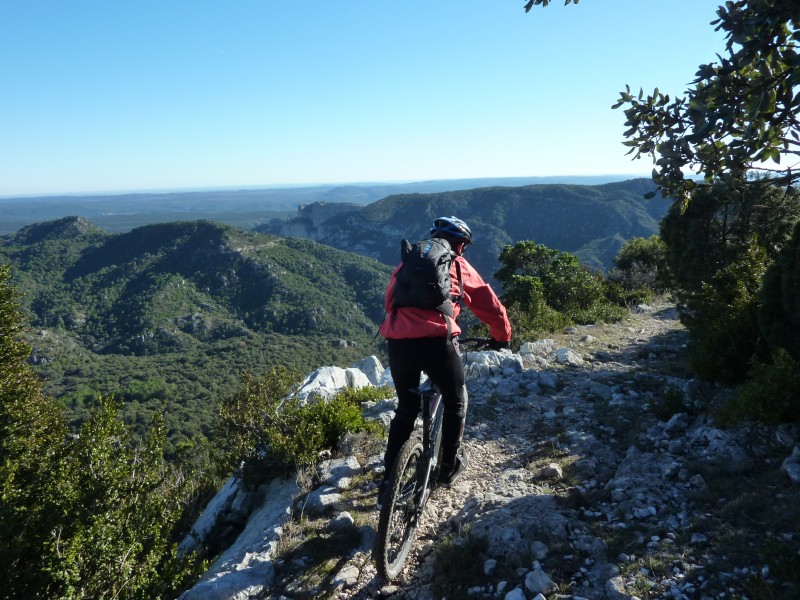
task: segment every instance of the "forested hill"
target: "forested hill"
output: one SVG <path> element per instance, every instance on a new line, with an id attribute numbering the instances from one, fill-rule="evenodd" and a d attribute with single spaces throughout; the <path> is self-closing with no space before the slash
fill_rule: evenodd
<path id="1" fill-rule="evenodd" d="M 626 239 L 634 237 L 648 237 L 658 231 L 658 222 L 666 213 L 670 201 L 658 197 L 647 202 L 642 196 L 655 188 L 650 179 L 635 179 L 601 185 L 533 185 L 518 187 L 491 187 L 439 193 L 395 195 L 343 214 L 335 214 L 325 221 L 310 223 L 301 213 L 296 221 L 284 225 L 283 230 L 302 231 L 311 239 L 372 257 L 391 265 L 397 262 L 399 254 L 399 240 L 405 237 L 417 239 L 426 234 L 434 217 L 454 214 L 467 221 L 475 233 L 476 243 L 469 251 L 468 258 L 489 276 L 497 269 L 497 257 L 503 246 L 522 240 L 532 240 L 553 248 L 577 254 L 585 264 L 607 270 Z M 273 223 L 269 231 L 280 234 L 282 228 Z"/>
<path id="2" fill-rule="evenodd" d="M 116 393 L 126 399 L 127 416 L 146 425 L 149 413 L 166 407 L 167 425 L 188 436 L 206 424 L 214 403 L 235 387 L 243 370 L 259 372 L 271 365 L 286 365 L 307 372 L 323 364 L 347 364 L 372 352 L 368 349 L 383 315 L 383 295 L 390 268 L 373 260 L 300 239 L 282 239 L 204 221 L 151 225 L 113 236 L 81 218 L 71 217 L 23 228 L 15 234 L 0 238 L 0 263 L 11 263 L 14 284 L 23 294 L 23 305 L 31 310 L 33 360 L 46 382 L 46 391 L 63 398 L 78 419 L 97 392 Z"/>

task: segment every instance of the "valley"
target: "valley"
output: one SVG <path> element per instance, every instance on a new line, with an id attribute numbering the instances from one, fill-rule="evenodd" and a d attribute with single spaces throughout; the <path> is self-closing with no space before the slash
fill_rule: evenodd
<path id="1" fill-rule="evenodd" d="M 44 216 L 51 207 L 85 212 L 31 224 L 0 238 L 0 262 L 12 265 L 12 281 L 19 290 L 31 324 L 32 363 L 44 381 L 45 391 L 61 400 L 77 428 L 100 397 L 113 394 L 123 400 L 123 415 L 141 437 L 147 431 L 153 414 L 164 414 L 169 433 L 168 455 L 189 450 L 213 437 L 215 406 L 236 389 L 243 372 L 259 373 L 276 364 L 307 372 L 323 364 L 343 365 L 367 354 L 383 356 L 382 341 L 374 336 L 383 317 L 383 294 L 402 239 L 425 236 L 429 222 L 439 214 L 459 214 L 472 225 L 477 241 L 466 256 L 491 281 L 502 246 L 528 238 L 577 254 L 590 266 L 606 270 L 626 238 L 653 235 L 668 202 L 641 199 L 653 185 L 642 179 L 586 186 L 555 182 L 502 188 L 499 184 L 528 181 L 480 180 L 411 184 L 309 188 L 50 199 L 46 203 L 0 200 L 0 212 L 11 207 Z M 224 210 L 245 220 L 260 210 L 278 211 L 273 218 L 247 228 L 192 217 L 198 214 L 218 217 Z M 159 212 L 173 221 L 134 226 Z M 475 183 L 498 184 L 492 187 L 445 191 Z M 100 225 L 113 215 L 116 224 L 110 230 Z M 289 218 L 288 208 L 297 209 L 296 218 Z"/>

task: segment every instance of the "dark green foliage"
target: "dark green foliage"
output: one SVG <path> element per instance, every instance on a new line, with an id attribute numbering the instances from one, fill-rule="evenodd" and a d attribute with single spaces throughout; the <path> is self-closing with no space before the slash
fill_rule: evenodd
<path id="1" fill-rule="evenodd" d="M 542 291 L 542 285 L 540 281 L 532 277 L 514 276 L 511 282 L 516 296 L 520 300 L 510 300 L 504 297 L 509 319 L 512 324 L 513 334 L 517 340 L 536 339 L 541 333 L 555 331 L 567 326 L 571 323 L 567 316 L 555 310 L 548 305 Z"/>
<path id="2" fill-rule="evenodd" d="M 59 492 L 60 519 L 48 527 L 51 538 L 41 568 L 52 578 L 51 589 L 63 597 L 77 598 L 120 597 L 158 597 L 174 593 L 195 579 L 202 570 L 202 563 L 194 566 L 186 559 L 178 559 L 172 535 L 182 512 L 187 485 L 183 477 L 167 468 L 163 461 L 164 430 L 161 421 L 155 419 L 149 435 L 138 449 L 131 447 L 129 434 L 118 416 L 119 404 L 106 398 L 83 426 L 78 438 L 65 449 L 66 459 L 55 483 Z"/>
<path id="3" fill-rule="evenodd" d="M 800 361 L 800 224 L 798 224 L 791 239 L 782 250 L 765 275 L 761 296 L 761 306 L 758 317 L 760 328 L 770 349 L 775 350 L 782 349 L 789 353 L 795 361 Z"/>
<path id="4" fill-rule="evenodd" d="M 620 283 L 627 292 L 638 292 L 644 296 L 648 291 L 657 293 L 665 291 L 668 279 L 666 268 L 666 246 L 658 235 L 654 235 L 648 238 L 635 237 L 627 241 L 613 261 L 617 269 L 609 274 L 609 278 Z"/>
<path id="5" fill-rule="evenodd" d="M 530 241 L 526 241 L 504 248 L 499 257 L 502 267 L 494 275 L 503 285 L 503 299 L 515 321 L 515 331 L 522 333 L 549 331 L 570 323 L 584 324 L 619 320 L 625 314 L 621 308 L 610 303 L 606 297 L 603 277 L 580 264 L 578 258 L 570 253 L 558 251 Z"/>
<path id="6" fill-rule="evenodd" d="M 201 572 L 203 565 L 190 557 L 177 559 L 173 537 L 187 497 L 188 481 L 163 463 L 164 426 L 157 418 L 142 446 L 132 447 L 128 431 L 117 417 L 119 405 L 111 399 L 102 400 L 73 440 L 69 438 L 63 412 L 56 402 L 42 394 L 38 380 L 25 362 L 27 347 L 20 340 L 21 320 L 5 266 L 0 269 L 0 460 L 0 560 L 4 564 L 0 577 L 0 594 L 5 598 L 133 598 L 173 596 Z"/>
<path id="7" fill-rule="evenodd" d="M 359 388 L 346 388 L 340 391 L 337 395 L 341 400 L 351 404 L 359 405 L 365 402 L 376 402 L 394 397 L 394 392 L 392 388 L 388 386 L 378 387 L 366 386 Z"/>
<path id="8" fill-rule="evenodd" d="M 683 413 L 696 414 L 697 410 L 691 406 L 686 394 L 680 387 L 673 385 L 667 385 L 656 397 L 655 401 L 651 407 L 653 414 L 662 421 L 667 421 L 676 414 Z"/>
<path id="9" fill-rule="evenodd" d="M 377 262 L 303 240 L 288 240 L 241 231 L 209 222 L 173 223 L 143 227 L 124 234 L 109 235 L 82 219 L 72 217 L 27 227 L 14 235 L 0 239 L 0 256 L 15 265 L 15 283 L 21 291 L 36 333 L 28 337 L 33 347 L 32 361 L 45 382 L 45 392 L 60 398 L 76 431 L 100 396 L 115 394 L 123 403 L 121 414 L 134 427 L 136 440 L 144 437 L 154 414 L 163 413 L 168 434 L 166 453 L 173 458 L 179 445 L 201 444 L 212 435 L 213 406 L 236 389 L 241 371 L 260 372 L 271 365 L 285 364 L 306 372 L 323 364 L 348 365 L 367 354 L 383 314 L 383 296 L 391 269 Z"/>
<path id="10" fill-rule="evenodd" d="M 547 7 L 551 0 L 528 0 L 524 6 L 525 12 L 529 12 L 533 6 L 540 6 Z M 564 4 L 568 5 L 571 3 L 578 4 L 580 0 L 565 0 Z"/>
<path id="11" fill-rule="evenodd" d="M 650 302 L 656 294 L 651 288 L 645 287 L 638 287 L 631 289 L 626 289 L 627 282 L 624 275 L 617 271 L 611 271 L 607 277 L 605 283 L 605 296 L 613 303 L 618 305 L 627 307 Z"/>
<path id="12" fill-rule="evenodd" d="M 700 293 L 691 298 L 690 305 L 697 308 L 695 312 L 682 314 L 690 334 L 689 354 L 691 369 L 704 378 L 731 384 L 741 382 L 746 375 L 751 358 L 757 350 L 759 336 L 757 319 L 758 293 L 768 259 L 763 248 L 754 244 L 747 248 L 745 254 L 722 268 L 701 288 Z"/>
<path id="13" fill-rule="evenodd" d="M 774 424 L 791 422 L 800 423 L 800 362 L 796 361 L 782 348 L 773 353 L 772 360 L 766 363 L 754 360 L 748 380 L 738 389 L 735 397 L 725 408 L 722 416 L 730 421 L 738 421 L 742 419 L 755 419 Z"/>
<path id="14" fill-rule="evenodd" d="M 258 461 L 265 458 L 269 451 L 272 439 L 265 429 L 270 426 L 279 431 L 283 422 L 280 413 L 283 401 L 287 396 L 296 391 L 301 382 L 301 374 L 292 370 L 280 366 L 271 368 L 260 377 L 248 372 L 242 375 L 240 388 L 226 399 L 219 407 L 221 434 L 218 439 L 223 440 L 230 469 L 234 469 L 244 462 Z"/>
<path id="15" fill-rule="evenodd" d="M 729 383 L 741 382 L 746 375 L 752 355 L 757 351 L 760 335 L 757 318 L 759 293 L 766 268 L 775 258 L 800 214 L 800 200 L 793 192 L 761 185 L 738 192 L 723 188 L 697 190 L 688 205 L 676 202 L 661 224 L 661 236 L 667 247 L 666 257 L 672 290 L 681 311 L 681 319 L 690 331 L 690 352 L 694 369 L 703 376 Z"/>
<path id="16" fill-rule="evenodd" d="M 771 261 L 789 238 L 795 223 L 800 219 L 800 199 L 796 193 L 775 187 L 763 186 L 742 192 L 732 192 L 723 188 L 697 190 L 689 203 L 675 202 L 661 224 L 661 237 L 667 247 L 666 258 L 672 283 L 679 296 L 696 292 L 721 268 L 747 253 L 749 247 L 753 242 L 764 248 Z"/>
<path id="17" fill-rule="evenodd" d="M 798 219 L 798 203 L 794 185 L 800 176 L 795 167 L 800 132 L 800 94 L 796 93 L 800 68 L 798 45 L 800 34 L 800 4 L 793 0 L 735 0 L 720 7 L 714 25 L 726 34 L 726 43 L 717 63 L 701 64 L 689 91 L 673 99 L 656 89 L 651 95 L 633 95 L 627 86 L 615 108 L 626 105 L 626 142 L 635 156 L 650 155 L 656 165 L 652 176 L 659 189 L 679 200 L 662 223 L 661 234 L 668 247 L 667 260 L 682 316 L 690 332 L 694 368 L 702 375 L 727 382 L 741 382 L 754 353 L 763 361 L 782 347 L 798 359 L 797 295 L 797 255 L 789 249 L 763 280 L 762 309 L 758 309 L 758 295 L 765 269 L 773 262 Z M 686 175 L 689 171 L 703 175 L 700 181 Z"/>
<path id="18" fill-rule="evenodd" d="M 23 323 L 15 291 L 8 283 L 9 267 L 0 264 L 0 561 L 4 565 L 0 572 L 0 591 L 5 597 L 14 596 L 14 590 L 22 596 L 34 597 L 48 582 L 47 576 L 31 568 L 28 554 L 33 550 L 35 556 L 40 557 L 50 532 L 41 526 L 59 506 L 53 497 L 53 484 L 45 475 L 59 470 L 63 460 L 61 450 L 67 431 L 64 416 L 51 401 L 41 394 L 40 383 L 25 361 L 31 349 L 22 341 Z"/>
<path id="19" fill-rule="evenodd" d="M 800 95 L 796 94 L 799 68 L 800 5 L 793 0 L 737 0 L 720 7 L 715 25 L 726 34 L 725 48 L 717 63 L 701 64 L 690 89 L 682 96 L 672 99 L 656 89 L 652 95 L 632 95 L 629 86 L 614 108 L 626 105 L 626 144 L 636 156 L 650 155 L 656 165 L 652 177 L 661 190 L 679 199 L 662 223 L 661 235 L 667 245 L 667 262 L 682 317 L 690 332 L 693 369 L 706 377 L 730 383 L 742 381 L 755 354 L 763 361 L 783 347 L 797 359 L 800 352 L 798 320 L 797 255 L 788 249 L 763 279 L 765 270 L 771 265 L 798 219 L 798 199 L 793 186 L 800 175 L 794 167 L 800 133 Z M 701 182 L 686 176 L 686 171 L 702 174 Z M 768 173 L 769 178 L 752 175 Z"/>
<path id="20" fill-rule="evenodd" d="M 260 377 L 247 373 L 243 374 L 241 388 L 222 403 L 219 409 L 222 431 L 219 438 L 226 447 L 227 462 L 233 469 L 243 463 L 245 479 L 314 463 L 322 450 L 333 448 L 344 432 L 356 432 L 372 427 L 363 418 L 360 401 L 385 397 L 386 390 L 360 391 L 343 391 L 327 401 L 312 399 L 308 402 L 289 396 L 296 390 L 301 380 L 299 374 L 283 367 L 273 367 Z"/>

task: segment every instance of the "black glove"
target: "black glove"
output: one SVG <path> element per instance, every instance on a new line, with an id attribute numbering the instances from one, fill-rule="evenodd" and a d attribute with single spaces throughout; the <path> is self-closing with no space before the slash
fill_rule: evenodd
<path id="1" fill-rule="evenodd" d="M 510 349 L 510 341 L 500 341 L 493 339 L 489 343 L 489 347 L 491 350 L 498 351 L 502 349 Z"/>

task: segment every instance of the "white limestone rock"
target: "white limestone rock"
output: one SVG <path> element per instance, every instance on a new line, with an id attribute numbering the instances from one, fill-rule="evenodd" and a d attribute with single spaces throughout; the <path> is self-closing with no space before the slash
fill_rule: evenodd
<path id="1" fill-rule="evenodd" d="M 321 483 L 335 487 L 339 487 L 339 481 L 343 478 L 351 478 L 361 473 L 362 468 L 357 459 L 353 455 L 345 458 L 333 459 L 328 460 L 321 463 L 317 466 L 317 472 Z"/>
<path id="2" fill-rule="evenodd" d="M 545 573 L 539 566 L 532 571 L 528 573 L 525 579 L 525 588 L 535 594 L 540 594 L 549 592 L 555 589 L 556 585 L 547 573 Z"/>
<path id="3" fill-rule="evenodd" d="M 327 366 L 316 370 L 303 381 L 296 395 L 303 400 L 309 400 L 312 396 L 324 400 L 329 399 L 342 389 L 349 388 L 358 389 L 372 384 L 364 373 L 356 368 L 344 368 L 332 366 Z"/>
<path id="4" fill-rule="evenodd" d="M 275 479 L 270 483 L 264 503 L 253 512 L 244 530 L 233 544 L 225 551 L 221 555 L 195 586 L 182 594 L 179 600 L 244 600 L 261 593 L 274 582 L 274 566 L 272 562 L 272 554 L 282 526 L 290 517 L 290 508 L 293 499 L 298 492 L 297 483 L 292 479 Z"/>
<path id="5" fill-rule="evenodd" d="M 522 344 L 519 351 L 521 355 L 531 354 L 546 358 L 556 350 L 556 344 L 555 340 L 549 339 L 542 339 L 534 342 L 526 342 Z"/>
<path id="6" fill-rule="evenodd" d="M 572 366 L 580 366 L 584 364 L 584 360 L 579 355 L 569 348 L 561 348 L 555 351 L 553 355 L 557 363 L 562 364 L 566 364 Z"/>
<path id="7" fill-rule="evenodd" d="M 353 368 L 360 370 L 367 378 L 371 385 L 378 387 L 378 386 L 382 385 L 382 381 L 385 370 L 379 359 L 376 356 L 372 355 L 360 361 L 353 365 Z"/>
<path id="8" fill-rule="evenodd" d="M 800 447 L 796 446 L 791 455 L 784 460 L 781 467 L 781 471 L 785 472 L 793 483 L 800 483 Z"/>
<path id="9" fill-rule="evenodd" d="M 182 553 L 189 553 L 199 550 L 203 545 L 208 535 L 215 526 L 220 516 L 229 510 L 234 499 L 238 493 L 240 480 L 234 477 L 230 477 L 220 490 L 209 503 L 198 518 L 190 532 L 181 542 L 178 549 Z"/>

